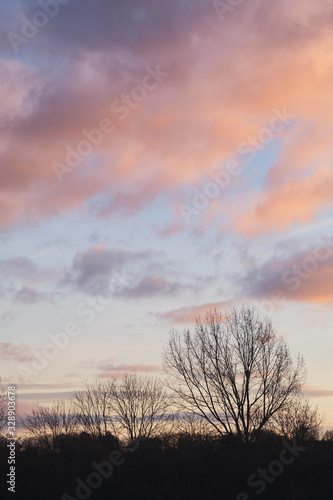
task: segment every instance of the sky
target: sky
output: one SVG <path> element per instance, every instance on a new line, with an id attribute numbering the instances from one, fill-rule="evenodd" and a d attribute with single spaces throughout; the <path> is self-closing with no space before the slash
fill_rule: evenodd
<path id="1" fill-rule="evenodd" d="M 126 0 L 12 0 L 1 5 L 0 72 L 0 148 L 1 168 L 0 191 L 0 375 L 4 384 L 17 384 L 20 413 L 29 412 L 34 402 L 68 398 L 73 390 L 98 377 L 120 377 L 127 371 L 161 376 L 161 353 L 171 329 L 193 328 L 195 317 L 215 308 L 225 310 L 245 304 L 257 307 L 261 314 L 269 314 L 278 335 L 283 335 L 293 356 L 302 353 L 309 373 L 304 392 L 327 415 L 326 426 L 333 427 L 332 341 L 333 307 L 333 175 L 332 164 L 333 4 L 324 0 L 225 0 Z"/>

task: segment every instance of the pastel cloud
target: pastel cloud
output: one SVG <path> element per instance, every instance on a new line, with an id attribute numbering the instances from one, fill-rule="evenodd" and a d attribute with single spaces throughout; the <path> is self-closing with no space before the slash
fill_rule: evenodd
<path id="1" fill-rule="evenodd" d="M 58 401 L 61 400 L 67 400 L 71 398 L 73 393 L 73 391 L 64 391 L 62 392 L 42 392 L 24 393 L 20 394 L 20 398 L 19 399 L 24 402 L 33 402 L 31 401 L 37 402 L 41 402 L 39 401 L 46 402 L 52 402 L 56 400 Z"/>
<path id="2" fill-rule="evenodd" d="M 37 391 L 38 390 L 48 390 L 53 391 L 51 390 L 57 391 L 55 390 L 67 388 L 72 384 L 68 383 L 65 382 L 63 383 L 20 383 L 19 386 L 20 391 L 33 390 Z"/>
<path id="3" fill-rule="evenodd" d="M 14 301 L 19 302 L 23 304 L 33 304 L 41 302 L 49 302 L 52 300 L 45 293 L 41 293 L 32 288 L 27 287 L 23 287 L 15 294 L 14 299 Z"/>
<path id="4" fill-rule="evenodd" d="M 311 386 L 304 386 L 303 390 L 304 394 L 308 397 L 314 398 L 321 397 L 333 397 L 333 390 L 327 390 L 323 388 L 319 387 Z"/>
<path id="5" fill-rule="evenodd" d="M 106 378 L 114 378 L 112 377 L 118 378 L 128 372 L 156 373 L 162 372 L 162 367 L 154 364 L 122 364 L 118 365 L 111 362 L 111 363 L 106 362 L 96 367 L 102 371 L 97 374 L 97 377 Z"/>
<path id="6" fill-rule="evenodd" d="M 332 58 L 330 47 L 332 10 L 329 6 L 297 1 L 292 6 L 286 1 L 268 5 L 262 0 L 252 4 L 239 6 L 222 26 L 212 7 L 198 1 L 181 4 L 175 2 L 143 2 L 139 9 L 135 2 L 99 2 L 99 7 L 71 2 L 27 47 L 28 52 L 46 57 L 52 52 L 57 59 L 59 75 L 56 80 L 33 68 L 11 70 L 11 74 L 29 71 L 28 83 L 17 94 L 20 100 L 9 105 L 3 127 L 7 132 L 6 144 L 1 150 L 3 166 L 3 187 L 0 193 L 1 224 L 10 225 L 23 218 L 30 220 L 51 217 L 63 212 L 83 208 L 88 199 L 97 216 L 109 217 L 120 211 L 128 215 L 151 204 L 159 195 L 167 193 L 173 205 L 179 185 L 193 183 L 212 166 L 237 153 L 238 146 L 267 124 L 275 108 L 286 108 L 297 117 L 295 131 L 287 130 L 279 136 L 286 146 L 269 176 L 279 180 L 276 188 L 267 185 L 265 193 L 254 194 L 239 214 L 237 205 L 231 219 L 243 234 L 256 234 L 274 229 L 278 231 L 295 222 L 302 223 L 315 219 L 330 203 L 328 193 L 331 182 L 326 161 L 319 164 L 326 174 L 312 174 L 306 180 L 303 146 L 287 147 L 288 137 L 302 137 L 311 125 L 320 123 L 327 136 L 333 132 L 332 119 L 326 105 L 331 94 Z M 95 128 L 105 116 L 114 120 L 116 132 L 105 136 L 102 144 L 94 148 L 94 154 L 58 183 L 51 166 L 54 161 L 65 162 L 67 145 L 74 148 L 83 139 L 82 130 Z M 109 109 L 112 102 L 142 83 L 148 63 L 169 74 L 162 83 L 131 111 L 129 118 L 122 120 Z M 315 136 L 312 146 L 324 158 L 328 143 Z M 61 60 L 55 48 L 72 47 L 68 61 Z M 291 182 L 285 166 L 290 164 L 301 176 Z M 3 93 L 9 88 L 12 76 L 5 76 Z M 293 198 L 292 192 L 301 193 L 308 203 Z M 33 12 L 33 3 L 24 5 L 28 16 Z M 2 59 L 3 73 L 9 63 Z M 277 215 L 284 206 L 280 223 Z M 101 14 L 106 24 L 100 25 Z M 44 42 L 41 48 L 38 38 Z M 328 180 L 327 189 L 322 186 Z"/>
<path id="7" fill-rule="evenodd" d="M 254 264 L 251 271 L 246 273 L 238 282 L 239 287 L 247 298 L 264 299 L 269 299 L 277 303 L 282 300 L 320 304 L 333 304 L 333 292 L 331 284 L 333 277 L 333 237 L 325 237 L 320 239 L 308 249 L 289 253 L 279 257 L 274 257 L 262 264 Z"/>
<path id="8" fill-rule="evenodd" d="M 127 372 L 135 372 L 154 373 L 158 373 L 162 371 L 162 367 L 156 364 L 132 363 L 118 363 L 112 358 L 107 358 L 107 359 L 96 361 L 98 360 L 93 360 L 81 362 L 78 366 L 82 368 L 93 370 L 98 370 L 98 373 L 96 375 L 97 378 L 121 378 Z"/>
<path id="9" fill-rule="evenodd" d="M 16 120 L 23 120 L 29 116 L 31 104 L 36 98 L 36 94 L 40 89 L 42 85 L 42 80 L 37 71 L 22 62 L 9 60 L 0 57 L 0 74 L 1 78 L 0 89 L 0 98 L 2 103 L 0 115 L 0 123 L 14 124 Z M 5 150 L 8 145 L 8 134 L 2 138 L 1 147 L 1 151 Z"/>
<path id="10" fill-rule="evenodd" d="M 163 277 L 157 276 L 151 276 L 149 277 L 144 277 L 137 283 L 133 287 L 129 287 L 122 292 L 121 295 L 130 298 L 145 298 L 149 297 L 165 295 L 170 296 L 174 296 L 180 293 L 185 287 L 176 281 L 171 281 Z"/>
<path id="11" fill-rule="evenodd" d="M 85 251 L 77 252 L 70 267 L 66 270 L 58 286 L 93 295 L 108 295 L 112 294 L 116 297 L 130 299 L 142 299 L 153 297 L 173 296 L 185 290 L 193 289 L 196 285 L 189 283 L 181 283 L 179 280 L 164 276 L 174 274 L 171 268 L 167 268 L 163 254 L 149 250 L 131 251 L 119 248 L 111 248 L 97 245 Z"/>
<path id="12" fill-rule="evenodd" d="M 0 271 L 2 279 L 13 279 L 15 278 L 26 279 L 30 277 L 37 272 L 37 266 L 35 262 L 28 258 L 23 256 L 19 256 L 8 259 L 4 259 L 0 261 Z"/>
<path id="13" fill-rule="evenodd" d="M 62 270 L 57 270 L 40 266 L 36 262 L 29 258 L 20 256 L 0 260 L 0 273 L 1 283 L 0 292 L 4 298 L 8 297 L 16 303 L 29 305 L 39 302 L 53 302 L 53 292 L 47 292 L 42 290 L 38 290 L 37 287 L 49 285 L 54 280 L 58 279 L 62 273 Z M 15 317 L 14 313 L 11 318 L 9 313 L 6 318 L 0 318 L 9 321 Z"/>
<path id="14" fill-rule="evenodd" d="M 119 270 L 120 266 L 122 267 L 129 253 L 117 250 L 102 248 L 98 247 L 92 247 L 86 251 L 76 253 L 71 266 L 66 272 L 64 277 L 61 282 L 63 285 L 68 286 L 80 291 L 98 295 L 104 293 L 109 289 L 112 273 Z"/>
<path id="15" fill-rule="evenodd" d="M 288 229 L 297 223 L 299 224 L 311 222 L 316 219 L 317 215 L 333 208 L 333 201 L 332 197 L 333 187 L 333 174 L 330 168 L 321 168 L 321 170 L 314 172 L 307 177 L 287 182 L 277 187 L 271 187 L 257 196 L 257 199 L 250 208 L 248 212 L 240 216 L 236 221 L 236 227 L 243 233 L 247 235 L 266 234 L 270 232 L 276 232 Z"/>
<path id="16" fill-rule="evenodd" d="M 2 325 L 6 325 L 10 323 L 18 316 L 18 312 L 11 308 L 6 310 L 0 315 L 0 322 Z"/>
<path id="17" fill-rule="evenodd" d="M 0 359 L 8 361 L 27 362 L 33 361 L 36 359 L 32 353 L 30 347 L 26 345 L 17 345 L 11 342 L 0 342 Z"/>
<path id="18" fill-rule="evenodd" d="M 184 307 L 174 310 L 169 311 L 159 315 L 162 319 L 176 323 L 194 323 L 197 317 L 205 318 L 207 311 L 220 310 L 223 312 L 237 305 L 237 301 L 233 300 L 227 300 L 225 301 L 206 303 L 198 305 L 193 305 L 188 307 Z"/>

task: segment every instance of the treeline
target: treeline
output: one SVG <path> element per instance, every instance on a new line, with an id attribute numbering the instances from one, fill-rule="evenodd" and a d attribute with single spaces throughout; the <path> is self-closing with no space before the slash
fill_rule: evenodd
<path id="1" fill-rule="evenodd" d="M 170 340 L 163 353 L 164 366 L 167 377 L 164 381 L 130 372 L 120 379 L 102 379 L 89 383 L 74 393 L 71 401 L 58 401 L 49 406 L 37 404 L 30 415 L 26 415 L 20 423 L 26 434 L 17 443 L 17 493 L 19 498 L 38 499 L 84 500 L 89 498 L 103 500 L 114 498 L 156 500 L 169 499 L 194 500 L 199 498 L 249 500 L 255 498 L 294 500 L 314 500 L 332 497 L 333 431 L 322 433 L 321 428 L 324 418 L 301 393 L 305 379 L 305 369 L 302 357 L 292 358 L 285 341 L 276 335 L 269 318 L 261 318 L 255 309 L 243 307 L 228 314 L 208 312 L 204 319 L 198 318 L 194 331 L 170 331 Z M 4 437 L 1 441 L 1 463 L 6 469 L 6 441 Z M 9 491 L 4 491 L 4 498 L 11 498 Z"/>
<path id="2" fill-rule="evenodd" d="M 21 439 L 17 444 L 17 498 L 28 500 L 71 500 L 75 499 L 112 500 L 116 498 L 124 500 L 164 500 L 229 499 L 246 500 L 256 498 L 274 500 L 319 500 L 331 497 L 333 485 L 332 469 L 333 461 L 333 439 L 285 441 L 272 432 L 262 431 L 255 441 L 245 442 L 236 436 L 220 436 L 186 432 L 168 433 L 131 443 L 120 441 L 110 433 L 94 436 L 86 432 L 59 434 L 46 444 L 29 439 Z M 3 437 L 0 441 L 0 465 L 3 473 L 6 469 L 7 455 L 6 442 Z M 14 496 L 2 484 L 1 498 L 7 500 Z"/>

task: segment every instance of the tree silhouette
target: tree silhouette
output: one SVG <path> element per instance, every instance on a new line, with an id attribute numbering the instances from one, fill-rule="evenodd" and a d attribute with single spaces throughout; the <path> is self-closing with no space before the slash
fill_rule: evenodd
<path id="1" fill-rule="evenodd" d="M 61 401 L 55 401 L 50 407 L 41 405 L 37 403 L 33 409 L 31 415 L 25 415 L 25 417 L 22 421 L 22 426 L 41 446 L 52 447 L 58 437 L 62 435 L 69 435 L 75 433 L 77 422 L 78 424 L 77 417 L 73 411 L 73 406 L 71 402 Z"/>
<path id="2" fill-rule="evenodd" d="M 142 377 L 134 373 L 127 373 L 122 380 L 112 380 L 112 387 L 110 395 L 110 403 L 113 413 L 117 415 L 117 422 L 116 427 L 119 431 L 120 435 L 131 442 L 135 442 L 142 438 L 148 438 L 156 434 L 157 431 L 161 431 L 167 427 L 170 422 L 170 417 L 167 413 L 170 406 L 170 400 L 164 389 L 162 382 L 148 376 Z"/>
<path id="3" fill-rule="evenodd" d="M 93 383 L 86 382 L 85 386 L 82 390 L 74 392 L 73 403 L 73 408 L 79 423 L 83 430 L 92 436 L 100 436 L 105 435 L 113 429 L 112 415 L 110 412 L 110 395 L 112 388 L 112 384 L 109 380 L 98 379 Z"/>
<path id="4" fill-rule="evenodd" d="M 301 397 L 296 397 L 291 400 L 289 405 L 275 415 L 276 430 L 287 439 L 318 440 L 320 433 L 320 427 L 325 419 L 324 415 L 319 414 L 318 407 L 312 408 L 308 400 Z"/>
<path id="5" fill-rule="evenodd" d="M 171 404 L 164 388 L 162 382 L 148 376 L 142 377 L 134 373 L 126 373 L 122 379 L 97 380 L 93 383 L 86 383 L 83 390 L 74 392 L 73 407 L 79 424 L 83 430 L 93 436 L 101 436 L 111 432 L 115 436 L 134 442 L 143 437 L 147 438 L 153 435 L 159 429 L 165 428 L 171 417 L 166 413 Z"/>
<path id="6" fill-rule="evenodd" d="M 170 333 L 170 340 L 163 354 L 165 369 L 170 376 L 169 386 L 176 393 L 180 405 L 184 411 L 189 411 L 202 416 L 219 434 L 237 434 L 247 441 L 258 431 L 264 428 L 273 416 L 289 406 L 291 398 L 300 393 L 301 387 L 305 380 L 304 360 L 299 355 L 294 363 L 283 339 L 277 337 L 269 318 L 261 318 L 257 310 L 244 306 L 238 311 L 234 309 L 230 314 L 223 315 L 216 311 L 207 313 L 204 319 L 197 318 L 194 333 L 187 329 L 181 334 L 173 329 Z"/>

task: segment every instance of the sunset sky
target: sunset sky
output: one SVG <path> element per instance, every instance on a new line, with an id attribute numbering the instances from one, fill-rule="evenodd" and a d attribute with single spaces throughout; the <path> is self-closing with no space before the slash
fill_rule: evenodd
<path id="1" fill-rule="evenodd" d="M 326 426 L 333 427 L 332 351 L 333 347 L 333 117 L 333 4 L 325 0 L 245 0 L 235 1 L 173 0 L 12 0 L 1 6 L 0 70 L 1 122 L 0 243 L 1 304 L 0 375 L 4 384 L 17 383 L 20 412 L 29 411 L 33 402 L 66 398 L 86 380 L 123 375 L 127 370 L 160 375 L 162 348 L 167 342 L 169 328 L 192 327 L 195 316 L 215 307 L 224 310 L 251 303 L 270 316 L 278 334 L 285 338 L 293 354 L 302 353 L 309 373 L 305 392 L 327 417 Z"/>

